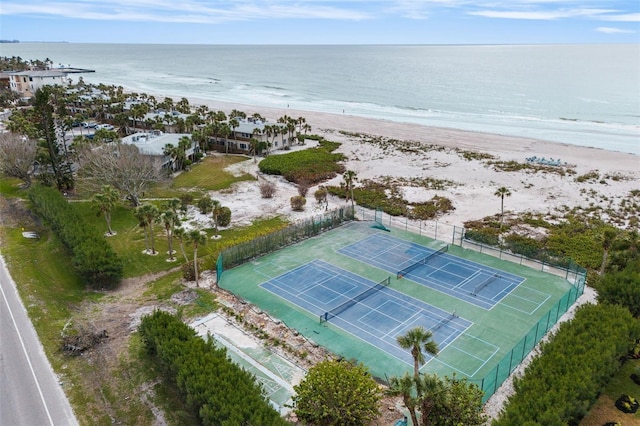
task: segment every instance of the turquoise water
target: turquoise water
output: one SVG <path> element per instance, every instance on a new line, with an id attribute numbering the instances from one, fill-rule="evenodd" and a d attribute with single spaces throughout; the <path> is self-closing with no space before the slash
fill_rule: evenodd
<path id="1" fill-rule="evenodd" d="M 191 97 L 253 105 L 350 114 L 360 116 L 509 135 L 531 137 L 551 141 L 640 154 L 640 45 L 484 45 L 462 46 L 254 46 L 13 43 L 0 45 L 2 56 L 20 56 L 24 59 L 51 59 L 56 64 L 95 69 L 97 73 L 84 75 L 84 81 L 119 85 L 135 91 L 166 95 L 176 98 Z"/>

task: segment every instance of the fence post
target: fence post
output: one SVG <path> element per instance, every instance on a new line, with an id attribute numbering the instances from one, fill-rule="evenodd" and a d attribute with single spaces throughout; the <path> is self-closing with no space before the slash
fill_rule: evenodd
<path id="1" fill-rule="evenodd" d="M 438 222 L 436 219 L 435 223 L 435 227 L 434 238 L 436 241 L 438 238 L 437 239 L 438 231 Z"/>
<path id="2" fill-rule="evenodd" d="M 526 347 L 527 335 L 525 335 L 523 345 L 523 350 L 522 354 L 521 361 L 524 359 L 525 355 Z"/>
<path id="3" fill-rule="evenodd" d="M 496 373 L 494 389 L 493 393 L 495 393 L 497 389 L 497 387 L 499 387 L 498 381 L 499 365 L 500 365 L 499 362 L 496 366 Z"/>

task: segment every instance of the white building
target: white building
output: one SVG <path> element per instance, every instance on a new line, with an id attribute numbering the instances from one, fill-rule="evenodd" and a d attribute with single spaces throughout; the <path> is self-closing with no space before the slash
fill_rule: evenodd
<path id="1" fill-rule="evenodd" d="M 176 133 L 165 133 L 158 131 L 153 131 L 145 133 L 136 133 L 122 138 L 122 143 L 134 145 L 138 147 L 141 153 L 155 157 L 160 157 L 162 168 L 174 168 L 172 157 L 164 155 L 164 149 L 167 143 L 177 147 L 181 138 L 186 137 L 190 139 L 190 146 L 185 150 L 186 157 L 192 160 L 194 156 L 198 151 L 198 146 L 196 142 L 192 140 L 190 134 Z"/>
<path id="2" fill-rule="evenodd" d="M 9 75 L 9 86 L 11 90 L 18 93 L 24 99 L 29 99 L 34 96 L 35 92 L 42 87 L 49 85 L 60 85 L 62 86 L 67 84 L 67 73 L 53 70 L 29 70 L 25 71 L 18 71 L 6 73 Z"/>

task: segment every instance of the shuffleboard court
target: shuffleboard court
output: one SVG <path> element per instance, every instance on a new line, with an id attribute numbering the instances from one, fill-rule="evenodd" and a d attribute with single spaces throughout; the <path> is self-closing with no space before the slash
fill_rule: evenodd
<path id="1" fill-rule="evenodd" d="M 413 360 L 410 353 L 398 345 L 396 339 L 410 329 L 421 326 L 433 333 L 433 339 L 442 351 L 450 345 L 472 325 L 470 321 L 382 285 L 376 288 L 376 283 L 360 276 L 320 260 L 315 260 L 261 284 L 261 287 L 323 319 L 331 322 L 326 326 L 335 326 L 352 335 L 382 350 L 393 357 L 412 366 Z M 333 310 L 337 313 L 329 315 Z M 358 298 L 364 294 L 365 298 Z"/>
<path id="2" fill-rule="evenodd" d="M 375 234 L 340 249 L 337 252 L 397 275 L 398 279 L 402 278 L 411 280 L 485 309 L 491 309 L 525 281 L 522 277 L 446 253 L 446 246 L 439 250 L 432 249 L 385 234 Z M 533 303 L 540 305 L 539 298 L 536 297 Z"/>

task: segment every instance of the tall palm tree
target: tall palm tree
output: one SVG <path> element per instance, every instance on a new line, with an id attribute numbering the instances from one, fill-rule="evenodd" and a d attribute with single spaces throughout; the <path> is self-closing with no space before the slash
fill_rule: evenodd
<path id="1" fill-rule="evenodd" d="M 103 213 L 105 220 L 107 224 L 107 235 L 110 236 L 115 235 L 111 227 L 111 213 L 119 199 L 119 193 L 116 189 L 109 185 L 103 185 L 101 191 L 101 192 L 94 194 L 93 200 L 97 207 L 99 211 L 99 213 Z"/>
<path id="2" fill-rule="evenodd" d="M 413 425 L 419 425 L 416 413 L 416 408 L 418 404 L 418 400 L 414 395 L 414 380 L 407 372 L 403 377 L 390 377 L 389 388 L 384 392 L 388 395 L 393 396 L 401 396 L 404 404 L 407 408 L 410 414 Z"/>
<path id="3" fill-rule="evenodd" d="M 343 175 L 344 182 L 346 186 L 346 196 L 351 198 L 352 206 L 352 213 L 356 214 L 355 213 L 355 209 L 354 190 L 353 186 L 355 181 L 357 180 L 357 173 L 351 170 L 347 170 Z"/>
<path id="4" fill-rule="evenodd" d="M 234 141 L 234 146 L 237 146 L 237 141 L 236 134 L 235 132 L 237 127 L 239 127 L 239 123 L 240 124 L 238 119 L 234 117 L 230 119 L 228 124 L 229 126 L 232 130 L 233 137 L 235 142 Z"/>
<path id="5" fill-rule="evenodd" d="M 161 214 L 160 219 L 165 228 L 166 233 L 168 242 L 169 260 L 171 261 L 175 260 L 174 256 L 174 252 L 172 242 L 174 231 L 176 226 L 180 226 L 181 224 L 180 220 L 176 212 L 170 209 L 165 211 Z"/>
<path id="6" fill-rule="evenodd" d="M 160 213 L 157 207 L 151 204 L 144 204 L 136 209 L 140 212 L 140 216 L 148 228 L 149 230 L 149 237 L 151 252 L 151 254 L 156 254 L 155 246 L 154 233 L 153 225 L 159 220 Z"/>
<path id="7" fill-rule="evenodd" d="M 509 189 L 508 188 L 503 186 L 499 188 L 495 191 L 494 195 L 500 197 L 501 199 L 501 217 L 500 221 L 502 226 L 504 214 L 504 198 L 512 195 Z"/>
<path id="8" fill-rule="evenodd" d="M 187 235 L 187 241 L 192 244 L 194 260 L 193 259 L 194 266 L 196 286 L 199 287 L 199 278 L 197 258 L 197 253 L 198 247 L 206 244 L 207 239 L 206 234 L 201 233 L 199 230 L 191 230 Z"/>
<path id="9" fill-rule="evenodd" d="M 187 235 L 185 229 L 181 227 L 179 227 L 174 229 L 173 233 L 173 237 L 177 239 L 178 240 L 180 244 L 180 248 L 184 258 L 185 258 L 185 262 L 189 262 L 184 248 L 184 243 L 187 237 Z"/>
<path id="10" fill-rule="evenodd" d="M 439 350 L 436 342 L 432 340 L 433 332 L 428 331 L 421 326 L 419 326 L 409 330 L 403 335 L 397 337 L 397 342 L 401 348 L 410 350 L 412 356 L 414 360 L 414 376 L 415 380 L 419 380 L 419 366 L 425 363 L 425 358 L 422 350 L 433 356 L 437 355 Z"/>
<path id="11" fill-rule="evenodd" d="M 138 206 L 134 211 L 134 214 L 139 223 L 139 227 L 143 228 L 145 243 L 145 253 L 149 252 L 148 226 L 144 212 L 142 209 L 142 206 Z"/>
<path id="12" fill-rule="evenodd" d="M 224 137 L 225 153 L 226 154 L 228 154 L 228 145 L 229 147 L 228 138 L 229 134 L 230 136 L 231 130 L 230 126 L 226 123 L 221 123 L 218 128 L 218 131 L 220 135 Z"/>

